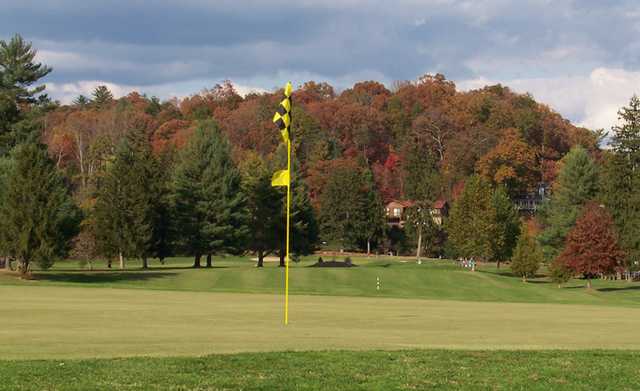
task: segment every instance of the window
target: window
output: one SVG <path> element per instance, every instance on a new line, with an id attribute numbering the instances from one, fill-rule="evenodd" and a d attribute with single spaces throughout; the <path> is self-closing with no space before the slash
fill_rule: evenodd
<path id="1" fill-rule="evenodd" d="M 393 217 L 399 217 L 397 218 L 401 217 L 401 209 L 399 208 L 394 208 L 393 211 Z"/>

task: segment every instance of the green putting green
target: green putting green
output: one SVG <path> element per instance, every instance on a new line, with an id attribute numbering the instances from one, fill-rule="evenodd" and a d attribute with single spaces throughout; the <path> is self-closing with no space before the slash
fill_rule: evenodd
<path id="1" fill-rule="evenodd" d="M 130 289 L 95 289 L 47 286 L 0 286 L 2 328 L 0 328 L 0 357 L 6 359 L 112 357 L 149 355 L 158 356 L 200 355 L 218 353 L 296 350 L 354 349 L 407 349 L 430 348 L 463 349 L 640 349 L 636 326 L 640 323 L 640 309 L 613 306 L 487 302 L 359 297 L 314 296 L 291 296 L 291 324 L 285 328 L 282 323 L 282 295 L 193 292 Z"/>

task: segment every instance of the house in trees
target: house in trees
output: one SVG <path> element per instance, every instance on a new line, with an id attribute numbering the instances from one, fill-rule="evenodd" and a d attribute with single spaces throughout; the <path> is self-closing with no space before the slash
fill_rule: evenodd
<path id="1" fill-rule="evenodd" d="M 442 226 L 446 217 L 448 216 L 449 209 L 449 205 L 447 201 L 442 199 L 438 199 L 440 200 L 435 201 L 432 207 L 431 211 L 431 215 L 435 224 L 439 226 Z"/>
<path id="2" fill-rule="evenodd" d="M 402 228 L 403 227 L 407 217 L 407 213 L 408 209 L 415 205 L 415 201 L 405 200 L 407 201 L 393 200 L 386 205 L 385 211 L 387 223 L 389 226 Z M 442 199 L 440 199 L 434 202 L 430 211 L 433 220 L 436 225 L 442 225 L 448 215 L 449 205 L 447 201 Z"/>
<path id="3" fill-rule="evenodd" d="M 414 203 L 411 201 L 405 201 L 393 200 L 386 205 L 385 212 L 386 216 L 387 224 L 391 226 L 402 227 L 406 219 L 406 212 Z"/>
<path id="4" fill-rule="evenodd" d="M 522 215 L 534 215 L 542 204 L 549 196 L 549 186 L 544 183 L 540 183 L 535 191 L 530 192 L 518 195 L 513 200 L 516 210 Z"/>

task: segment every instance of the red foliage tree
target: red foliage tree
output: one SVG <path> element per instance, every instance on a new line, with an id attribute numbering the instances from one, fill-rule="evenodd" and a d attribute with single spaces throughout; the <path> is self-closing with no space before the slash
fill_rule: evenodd
<path id="1" fill-rule="evenodd" d="M 575 272 L 583 274 L 588 280 L 587 287 L 591 289 L 591 278 L 596 275 L 613 273 L 622 263 L 624 255 L 618 244 L 618 239 L 613 220 L 609 212 L 603 207 L 594 202 L 590 202 L 585 207 L 582 215 L 577 221 L 575 226 L 567 236 L 565 248 L 558 260 Z"/>

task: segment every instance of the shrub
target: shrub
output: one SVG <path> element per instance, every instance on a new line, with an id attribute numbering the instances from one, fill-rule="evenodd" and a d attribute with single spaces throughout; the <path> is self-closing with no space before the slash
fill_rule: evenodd
<path id="1" fill-rule="evenodd" d="M 557 259 L 549 266 L 550 276 L 553 282 L 557 283 L 559 289 L 561 286 L 561 284 L 568 282 L 573 276 L 573 272 L 561 259 Z"/>
<path id="2" fill-rule="evenodd" d="M 543 257 L 542 251 L 535 240 L 524 231 L 519 238 L 511 260 L 511 268 L 514 274 L 521 276 L 524 283 L 528 277 L 534 277 L 538 270 Z"/>

